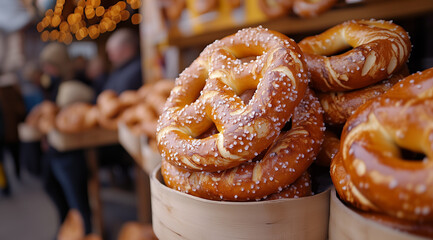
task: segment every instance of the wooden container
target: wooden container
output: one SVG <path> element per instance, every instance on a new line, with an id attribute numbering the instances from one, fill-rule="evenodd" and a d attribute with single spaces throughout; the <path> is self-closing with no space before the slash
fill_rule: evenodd
<path id="1" fill-rule="evenodd" d="M 148 143 L 148 139 L 146 136 L 142 136 L 140 139 L 141 144 L 142 164 L 144 171 L 150 176 L 154 170 L 161 162 L 161 157 L 160 153 L 155 151 L 150 147 Z"/>
<path id="2" fill-rule="evenodd" d="M 163 240 L 188 239 L 194 240 L 199 239 L 246 239 L 251 240 L 258 239 L 262 240 L 267 239 L 277 240 L 279 239 L 314 240 L 327 239 L 329 208 L 329 197 L 330 189 L 314 196 L 296 199 L 289 199 L 255 202 L 222 202 L 203 199 L 176 191 L 165 186 L 160 173 L 160 167 L 157 167 L 151 175 L 151 194 L 153 229 L 158 238 Z"/>
<path id="3" fill-rule="evenodd" d="M 61 151 L 65 151 L 90 148 L 118 143 L 118 133 L 119 132 L 100 128 L 96 128 L 84 132 L 69 134 L 63 133 L 56 130 L 53 130 L 48 133 L 48 141 L 56 150 Z"/>
<path id="4" fill-rule="evenodd" d="M 34 142 L 39 141 L 42 139 L 43 135 L 39 130 L 24 123 L 20 123 L 18 126 L 18 132 L 19 138 L 21 142 Z"/>
<path id="5" fill-rule="evenodd" d="M 119 123 L 118 128 L 118 132 L 119 142 L 122 146 L 135 161 L 140 165 L 141 159 L 141 154 L 140 137 L 133 134 L 128 127 L 123 123 Z"/>
<path id="6" fill-rule="evenodd" d="M 365 218 L 355 212 L 343 204 L 339 199 L 334 188 L 331 191 L 330 209 L 329 230 L 329 240 L 344 240 L 348 239 L 355 240 L 375 240 L 379 239 L 384 240 L 419 240 L 424 238 L 396 230 Z"/>

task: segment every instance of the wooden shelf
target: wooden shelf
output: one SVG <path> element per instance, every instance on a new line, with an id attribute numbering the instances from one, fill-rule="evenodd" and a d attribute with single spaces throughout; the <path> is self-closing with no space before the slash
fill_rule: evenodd
<path id="1" fill-rule="evenodd" d="M 291 16 L 263 22 L 255 24 L 250 24 L 235 26 L 221 30 L 214 31 L 210 30 L 200 34 L 188 36 L 182 36 L 178 31 L 169 31 L 169 45 L 175 46 L 182 48 L 207 45 L 215 40 L 234 33 L 239 29 L 246 27 L 261 25 L 264 27 L 287 34 L 298 34 L 321 31 L 344 21 L 354 19 L 368 19 L 372 18 L 381 19 L 400 19 L 410 17 L 417 15 L 423 15 L 433 11 L 433 0 L 394 0 L 374 1 L 372 0 L 365 3 L 356 4 L 334 9 L 327 12 L 317 17 L 308 19 Z"/>

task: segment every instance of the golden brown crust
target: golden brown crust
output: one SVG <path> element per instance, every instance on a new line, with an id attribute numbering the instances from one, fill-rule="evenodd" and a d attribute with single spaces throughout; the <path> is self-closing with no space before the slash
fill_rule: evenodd
<path id="1" fill-rule="evenodd" d="M 312 183 L 310 174 L 306 171 L 294 182 L 280 192 L 269 195 L 265 200 L 272 200 L 290 198 L 299 198 L 303 197 L 310 196 L 313 194 L 312 189 Z"/>
<path id="2" fill-rule="evenodd" d="M 311 86 L 323 92 L 334 91 L 345 91 L 362 88 L 387 78 L 401 68 L 407 62 L 411 49 L 411 44 L 407 32 L 399 26 L 390 22 L 379 20 L 355 20 L 345 22 L 329 29 L 319 35 L 308 37 L 302 40 L 299 45 L 305 55 L 309 70 L 311 73 Z M 339 55 L 331 55 L 353 46 L 353 49 Z"/>
<path id="3" fill-rule="evenodd" d="M 328 130 L 326 130 L 324 134 L 324 140 L 319 153 L 316 158 L 316 164 L 329 167 L 331 164 L 332 159 L 333 159 L 339 150 L 340 146 L 340 141 L 336 134 Z"/>
<path id="4" fill-rule="evenodd" d="M 385 80 L 373 85 L 360 89 L 344 92 L 338 92 L 318 93 L 317 95 L 319 99 L 324 110 L 324 115 L 325 123 L 333 125 L 344 124 L 349 117 L 355 112 L 358 107 L 370 100 L 374 98 L 379 96 L 387 91 L 398 82 L 405 77 L 409 75 L 409 71 L 405 65 L 399 72 L 395 74 L 389 79 Z"/>
<path id="5" fill-rule="evenodd" d="M 174 189 L 204 198 L 215 200 L 244 201 L 261 199 L 271 194 L 276 193 L 286 188 L 300 177 L 312 163 L 319 150 L 323 140 L 323 134 L 324 128 L 321 109 L 317 98 L 313 95 L 310 89 L 296 109 L 292 121 L 292 126 L 291 130 L 280 134 L 278 138 L 269 148 L 264 154 L 263 158 L 247 162 L 233 168 L 217 172 L 194 172 L 179 168 L 171 164 L 167 161 L 163 160 L 161 170 L 162 175 L 166 185 Z"/>
<path id="6" fill-rule="evenodd" d="M 160 152 L 165 159 L 173 164 L 181 166 L 185 169 L 214 171 L 230 168 L 253 158 L 268 147 L 278 136 L 284 125 L 289 119 L 294 109 L 301 100 L 307 88 L 308 77 L 302 53 L 293 40 L 279 33 L 259 27 L 242 30 L 235 34 L 218 41 L 208 46 L 192 64 L 179 77 L 165 105 L 166 109 L 160 118 L 157 138 Z M 244 91 L 257 88 L 252 99 L 246 105 L 239 97 Z M 214 124 L 220 132 L 204 139 L 195 139 Z M 254 60 L 243 64 L 240 58 L 254 56 Z"/>
<path id="7" fill-rule="evenodd" d="M 412 74 L 404 79 L 380 97 L 361 106 L 353 116 L 349 118 L 343 130 L 339 154 L 333 160 L 331 168 L 331 176 L 341 199 L 362 209 L 385 213 L 391 216 L 411 221 L 433 221 L 433 147 L 433 87 L 433 67 L 421 73 Z M 406 149 L 426 155 L 422 161 L 411 161 L 403 159 L 400 148 Z"/>

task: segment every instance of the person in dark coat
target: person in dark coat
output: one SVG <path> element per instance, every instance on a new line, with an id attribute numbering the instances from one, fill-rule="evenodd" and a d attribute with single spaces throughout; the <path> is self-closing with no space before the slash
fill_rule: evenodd
<path id="1" fill-rule="evenodd" d="M 140 56 L 138 35 L 132 30 L 124 28 L 116 31 L 109 38 L 106 45 L 106 51 L 109 59 L 113 67 L 113 71 L 109 75 L 104 85 L 103 90 L 107 90 L 108 89 L 113 90 L 119 94 L 126 90 L 134 90 L 139 88 L 143 85 Z"/>
<path id="2" fill-rule="evenodd" d="M 143 85 L 139 46 L 139 38 L 137 32 L 131 29 L 123 28 L 115 31 L 109 38 L 106 45 L 106 50 L 108 57 L 113 69 L 108 75 L 104 84 L 102 90 L 112 90 L 119 94 L 127 90 L 135 90 L 139 88 Z M 101 166 L 115 167 L 121 171 L 118 171 L 119 175 L 115 180 L 118 180 L 117 184 L 123 187 L 131 188 L 132 182 L 128 172 L 129 167 L 133 164 L 133 160 L 122 147 L 121 145 L 117 144 L 115 145 L 105 146 L 98 149 L 98 158 Z"/>
<path id="3" fill-rule="evenodd" d="M 18 124 L 23 121 L 26 113 L 26 110 L 24 102 L 18 83 L 18 79 L 16 75 L 12 73 L 0 75 L 0 108 L 2 109 L 3 117 L 2 121 L 4 126 L 3 127 L 4 136 L 3 141 L 3 147 L 8 150 L 11 154 L 15 165 L 15 173 L 18 179 L 20 177 L 20 170 L 21 168 L 19 152 L 20 154 L 19 146 L 20 148 L 18 133 Z"/>

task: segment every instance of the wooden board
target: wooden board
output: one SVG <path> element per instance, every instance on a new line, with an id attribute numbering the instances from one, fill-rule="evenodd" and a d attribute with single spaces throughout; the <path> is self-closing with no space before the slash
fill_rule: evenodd
<path id="1" fill-rule="evenodd" d="M 66 151 L 80 149 L 84 149 L 113 144 L 118 143 L 118 132 L 116 131 L 108 130 L 100 128 L 96 128 L 88 131 L 78 133 L 68 134 L 64 133 L 54 130 L 48 133 L 48 141 L 56 150 L 61 151 Z"/>
<path id="2" fill-rule="evenodd" d="M 21 142 L 34 142 L 39 141 L 42 139 L 43 135 L 39 130 L 33 127 L 28 125 L 25 123 L 20 123 L 18 126 L 18 132 L 19 138 Z"/>
<path id="3" fill-rule="evenodd" d="M 255 202 L 223 202 L 206 200 L 179 192 L 164 186 L 160 172 L 160 166 L 153 171 L 151 178 L 151 196 L 153 228 L 159 239 L 168 239 L 172 240 L 179 239 L 247 239 L 251 240 L 258 239 L 262 240 L 269 239 L 275 240 L 282 239 L 311 239 L 318 240 L 327 238 L 329 211 L 329 197 L 330 189 L 314 196 L 296 199 L 289 199 Z"/>
<path id="4" fill-rule="evenodd" d="M 338 199 L 334 187 L 331 192 L 330 210 L 329 231 L 329 239 L 336 240 L 345 240 L 349 238 L 353 240 L 374 240 L 378 239 L 385 240 L 415 240 L 426 239 L 414 235 L 399 231 L 364 218 L 347 207 Z"/>

